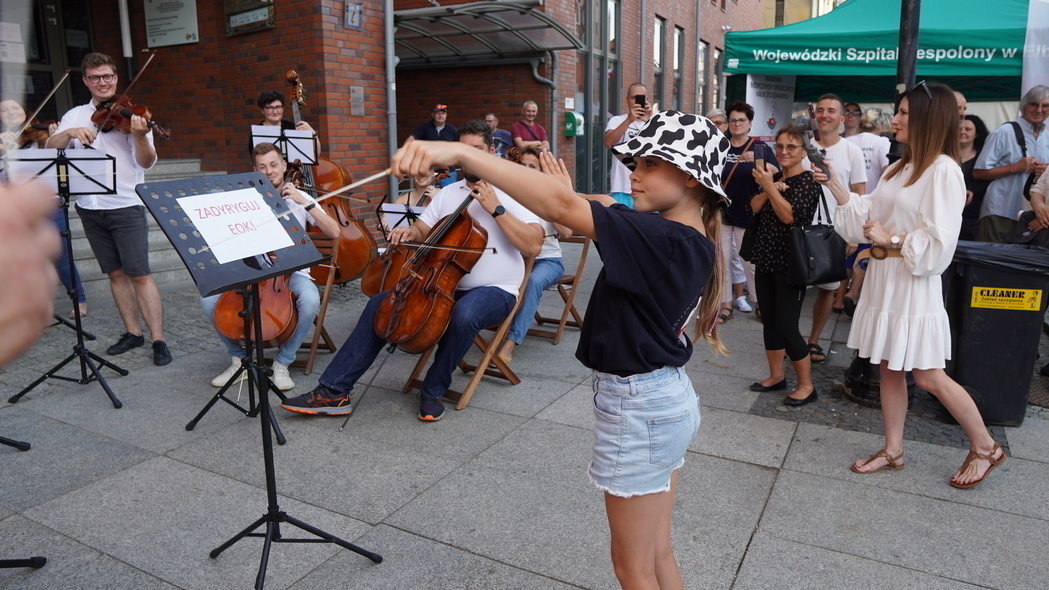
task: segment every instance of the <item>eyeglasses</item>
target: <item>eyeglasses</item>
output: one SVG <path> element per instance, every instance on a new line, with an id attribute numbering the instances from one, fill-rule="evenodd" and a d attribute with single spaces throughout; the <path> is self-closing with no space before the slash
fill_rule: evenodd
<path id="1" fill-rule="evenodd" d="M 862 114 L 862 111 L 858 109 L 846 109 L 843 114 L 847 115 L 858 116 Z"/>
<path id="2" fill-rule="evenodd" d="M 1049 109 L 1049 103 L 1043 103 L 1031 102 L 1033 103 L 1029 103 L 1025 106 L 1032 106 L 1036 108 L 1045 109 Z"/>
<path id="3" fill-rule="evenodd" d="M 779 144 L 777 142 L 774 146 L 775 150 L 780 151 L 794 151 L 804 146 L 793 144 Z"/>
<path id="4" fill-rule="evenodd" d="M 732 124 L 744 124 L 749 122 L 749 119 L 745 118 L 742 118 L 738 119 L 729 119 L 729 123 Z"/>
<path id="5" fill-rule="evenodd" d="M 85 76 L 86 80 L 93 85 L 97 85 L 101 81 L 107 83 L 111 83 L 115 80 L 116 76 L 115 74 L 107 74 L 103 75 L 97 75 Z"/>
<path id="6" fill-rule="evenodd" d="M 285 107 L 282 105 L 267 105 L 261 108 L 264 110 L 274 112 L 278 111 L 282 111 Z"/>
<path id="7" fill-rule="evenodd" d="M 714 120 L 712 122 L 717 126 L 727 125 L 726 121 L 722 120 Z"/>
<path id="8" fill-rule="evenodd" d="M 922 88 L 929 99 L 931 101 L 933 97 L 931 91 L 927 85 L 925 80 L 922 80 L 909 90 L 908 94 L 915 91 L 920 87 Z"/>

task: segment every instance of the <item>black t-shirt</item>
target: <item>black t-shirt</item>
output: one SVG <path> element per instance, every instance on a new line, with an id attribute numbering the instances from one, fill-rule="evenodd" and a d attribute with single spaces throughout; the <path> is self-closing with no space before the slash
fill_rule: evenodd
<path id="1" fill-rule="evenodd" d="M 663 218 L 654 213 L 639 213 L 619 203 L 608 207 L 591 201 L 597 239 L 595 243 L 604 265 L 596 281 L 585 315 L 576 356 L 587 368 L 624 377 L 653 371 L 664 366 L 682 367 L 691 357 L 693 346 L 683 332 L 714 267 L 716 251 L 714 243 L 692 228 Z"/>
<path id="2" fill-rule="evenodd" d="M 725 210 L 724 223 L 732 226 L 744 228 L 749 227 L 752 221 L 752 216 L 748 207 L 749 202 L 752 197 L 761 192 L 761 188 L 753 178 L 754 163 L 741 160 L 745 146 L 750 151 L 763 150 L 767 163 L 779 169 L 779 164 L 772 147 L 760 140 L 754 140 L 750 147 L 745 144 L 739 147 L 731 146 L 726 158 L 723 174 L 728 175 L 735 168 L 724 189 L 731 202 L 730 206 Z"/>

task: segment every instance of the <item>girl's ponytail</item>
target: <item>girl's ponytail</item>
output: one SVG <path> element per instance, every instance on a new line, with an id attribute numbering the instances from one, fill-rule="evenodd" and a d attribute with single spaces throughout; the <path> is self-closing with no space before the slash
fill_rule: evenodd
<path id="1" fill-rule="evenodd" d="M 697 341 L 701 338 L 707 342 L 715 352 L 727 355 L 728 351 L 717 336 L 717 318 L 720 310 L 723 293 L 723 279 L 725 270 L 720 250 L 721 237 L 722 197 L 703 185 L 699 186 L 703 225 L 707 236 L 717 247 L 714 266 L 704 290 L 697 313 L 696 326 L 693 341 Z"/>

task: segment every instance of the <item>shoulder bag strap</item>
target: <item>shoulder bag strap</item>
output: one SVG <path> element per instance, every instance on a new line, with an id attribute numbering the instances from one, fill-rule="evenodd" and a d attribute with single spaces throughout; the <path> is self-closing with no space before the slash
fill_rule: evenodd
<path id="1" fill-rule="evenodd" d="M 722 187 L 726 187 L 731 178 L 735 171 L 741 160 L 739 157 L 722 183 Z M 750 146 L 754 143 L 754 139 L 750 138 L 747 144 L 746 144 L 741 152 L 740 157 L 742 156 L 742 153 L 747 151 Z"/>
<path id="2" fill-rule="evenodd" d="M 1014 121 L 1011 121 L 1007 123 L 1012 126 L 1017 142 L 1021 149 L 1023 157 L 1027 157 L 1026 142 L 1021 128 L 1018 122 Z"/>

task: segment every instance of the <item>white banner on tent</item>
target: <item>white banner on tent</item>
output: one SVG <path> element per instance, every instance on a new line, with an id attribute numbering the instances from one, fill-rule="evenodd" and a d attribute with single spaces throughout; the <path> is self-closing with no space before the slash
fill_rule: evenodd
<path id="1" fill-rule="evenodd" d="M 1049 85 L 1049 0 L 1030 0 L 1023 60 L 1022 81 L 1022 93 L 1037 85 Z"/>
<path id="2" fill-rule="evenodd" d="M 753 107 L 755 114 L 750 134 L 763 141 L 772 141 L 776 131 L 790 122 L 792 113 L 795 90 L 795 75 L 773 75 L 747 74 L 746 102 Z"/>

